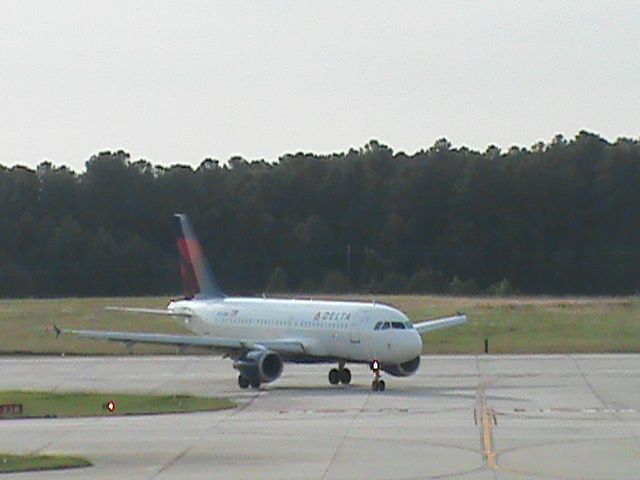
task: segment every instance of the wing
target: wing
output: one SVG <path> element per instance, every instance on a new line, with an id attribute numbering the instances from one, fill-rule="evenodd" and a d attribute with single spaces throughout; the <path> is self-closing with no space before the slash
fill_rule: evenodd
<path id="1" fill-rule="evenodd" d="M 467 322 L 467 318 L 465 314 L 461 313 L 457 313 L 456 315 L 447 317 L 443 317 L 426 321 L 421 322 L 414 324 L 414 328 L 421 334 L 433 331 L 438 329 L 447 328 L 461 324 Z"/>
<path id="2" fill-rule="evenodd" d="M 164 309 L 141 308 L 125 307 L 111 306 L 107 306 L 104 310 L 113 311 L 131 313 L 147 314 L 168 316 L 179 317 L 191 317 L 192 313 L 189 311 L 179 311 Z"/>
<path id="3" fill-rule="evenodd" d="M 83 338 L 98 340 L 104 340 L 132 345 L 137 343 L 163 345 L 182 347 L 198 347 L 212 350 L 216 349 L 230 351 L 262 350 L 266 349 L 285 354 L 306 354 L 304 343 L 296 339 L 281 339 L 257 341 L 208 336 L 182 335 L 157 333 L 144 333 L 111 331 L 63 329 L 54 325 L 53 329 L 57 337 L 62 334 L 73 335 Z"/>

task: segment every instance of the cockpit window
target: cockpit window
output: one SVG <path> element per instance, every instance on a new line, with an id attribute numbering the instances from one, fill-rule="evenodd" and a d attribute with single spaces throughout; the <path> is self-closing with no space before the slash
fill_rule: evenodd
<path id="1" fill-rule="evenodd" d="M 413 323 L 411 322 L 405 322 L 405 325 L 407 329 L 414 329 Z"/>
<path id="2" fill-rule="evenodd" d="M 379 330 L 382 324 L 382 322 L 377 322 L 375 325 L 374 330 Z"/>
<path id="3" fill-rule="evenodd" d="M 404 323 L 400 322 L 392 322 L 393 329 L 405 329 L 405 327 Z"/>
<path id="4" fill-rule="evenodd" d="M 390 322 L 384 322 L 384 324 L 382 326 L 382 330 L 390 329 L 391 327 L 391 326 Z"/>

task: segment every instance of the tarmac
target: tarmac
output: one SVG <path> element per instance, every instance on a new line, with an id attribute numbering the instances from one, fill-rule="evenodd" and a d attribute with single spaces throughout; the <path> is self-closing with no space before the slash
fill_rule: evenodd
<path id="1" fill-rule="evenodd" d="M 363 364 L 350 366 L 354 378 L 350 386 L 329 386 L 327 376 L 330 365 L 286 365 L 282 378 L 258 391 L 239 390 L 231 361 L 212 356 L 104 357 L 6 357 L 0 359 L 0 389 L 166 393 L 181 393 L 229 397 L 239 402 L 236 409 L 207 413 L 107 418 L 0 420 L 0 451 L 8 453 L 62 453 L 87 457 L 95 465 L 85 469 L 6 475 L 2 478 L 31 479 L 49 478 L 114 479 L 390 479 L 547 479 L 576 480 L 640 478 L 640 355 L 616 355 L 424 356 L 418 374 L 403 379 L 385 375 L 386 392 L 371 392 L 371 374 Z"/>

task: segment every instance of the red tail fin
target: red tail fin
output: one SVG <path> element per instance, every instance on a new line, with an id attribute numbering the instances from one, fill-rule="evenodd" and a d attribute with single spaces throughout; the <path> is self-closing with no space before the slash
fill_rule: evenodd
<path id="1" fill-rule="evenodd" d="M 212 273 L 206 258 L 198 240 L 193 231 L 187 216 L 184 214 L 175 214 L 177 221 L 178 232 L 177 239 L 177 246 L 179 255 L 180 271 L 183 283 L 185 298 L 224 298 L 224 294 Z"/>

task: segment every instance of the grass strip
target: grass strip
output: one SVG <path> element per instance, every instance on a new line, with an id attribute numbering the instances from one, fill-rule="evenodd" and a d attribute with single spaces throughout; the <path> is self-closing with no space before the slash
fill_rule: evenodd
<path id="1" fill-rule="evenodd" d="M 115 393 L 55 392 L 27 391 L 0 391 L 0 405 L 21 405 L 21 413 L 5 412 L 0 418 L 86 417 L 91 416 L 110 416 L 185 413 L 203 411 L 213 411 L 235 407 L 235 402 L 224 398 L 196 397 L 188 395 L 142 395 Z M 109 402 L 113 402 L 115 408 L 111 412 L 107 407 Z"/>
<path id="2" fill-rule="evenodd" d="M 0 473 L 11 473 L 32 471 L 45 470 L 52 470 L 87 467 L 93 465 L 87 460 L 80 457 L 61 455 L 16 455 L 0 453 Z"/>

